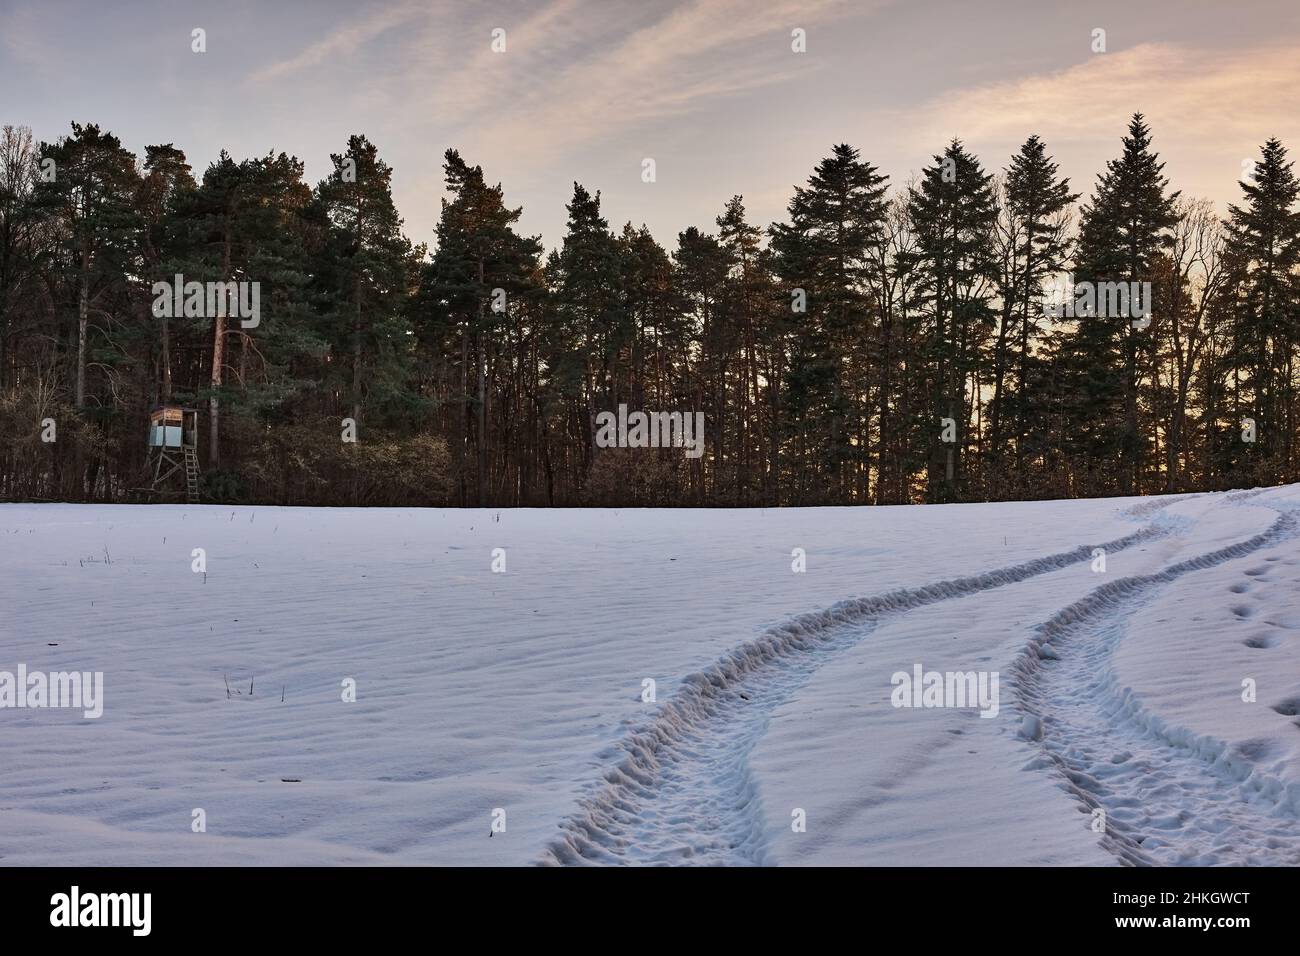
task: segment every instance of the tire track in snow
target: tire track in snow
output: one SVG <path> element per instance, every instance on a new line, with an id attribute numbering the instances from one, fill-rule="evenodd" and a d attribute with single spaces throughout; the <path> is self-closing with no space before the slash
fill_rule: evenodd
<path id="1" fill-rule="evenodd" d="M 617 762 L 560 826 L 560 834 L 547 846 L 539 863 L 552 865 L 685 863 L 716 864 L 762 864 L 765 849 L 758 791 L 747 760 L 774 711 L 832 654 L 849 648 L 872 632 L 882 619 L 920 607 L 1010 585 L 1090 559 L 1095 546 L 1113 553 L 1167 533 L 1173 522 L 1157 519 L 1135 533 L 1104 544 L 1090 545 L 984 573 L 837 603 L 827 609 L 798 616 L 731 650 L 705 670 L 689 675 L 650 721 L 629 733 L 613 750 Z"/>
<path id="2" fill-rule="evenodd" d="M 1270 528 L 1251 538 L 1172 565 L 1154 574 L 1121 578 L 1100 587 L 1047 620 L 1013 666 L 1009 682 L 1027 718 L 1020 735 L 1039 742 L 1041 753 L 1028 768 L 1052 767 L 1089 813 L 1098 808 L 1105 810 L 1107 827 L 1099 843 L 1129 865 L 1179 864 L 1290 865 L 1300 864 L 1300 839 L 1295 821 L 1300 814 L 1300 788 L 1264 773 L 1247 753 L 1215 738 L 1170 725 L 1145 707 L 1131 689 L 1120 686 L 1113 664 L 1114 651 L 1125 636 L 1129 619 L 1165 585 L 1184 575 L 1238 559 L 1297 535 L 1297 512 L 1283 509 Z M 1229 500 L 1241 501 L 1260 492 L 1247 492 Z"/>

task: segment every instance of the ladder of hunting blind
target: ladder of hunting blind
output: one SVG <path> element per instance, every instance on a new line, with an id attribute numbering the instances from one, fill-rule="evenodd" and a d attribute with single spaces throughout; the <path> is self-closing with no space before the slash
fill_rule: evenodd
<path id="1" fill-rule="evenodd" d="M 196 448 L 186 444 L 184 448 L 184 458 L 186 479 L 187 501 L 191 504 L 197 504 L 199 500 L 199 467 Z"/>

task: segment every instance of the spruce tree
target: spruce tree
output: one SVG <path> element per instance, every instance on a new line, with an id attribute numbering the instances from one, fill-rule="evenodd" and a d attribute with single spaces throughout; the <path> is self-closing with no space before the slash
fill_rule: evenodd
<path id="1" fill-rule="evenodd" d="M 992 330 L 997 267 L 991 236 L 997 213 L 991 177 L 959 141 L 954 140 L 922 172 L 920 182 L 909 194 L 909 214 L 917 237 L 918 303 L 926 319 L 923 359 L 929 368 L 932 424 L 929 443 L 928 500 L 956 501 L 965 483 L 963 464 L 965 448 L 971 441 L 969 427 L 985 342 Z"/>
<path id="2" fill-rule="evenodd" d="M 1300 316 L 1296 268 L 1300 261 L 1300 211 L 1296 207 L 1300 186 L 1284 146 L 1274 137 L 1264 144 L 1249 181 L 1240 182 L 1246 203 L 1230 206 L 1225 255 L 1229 263 L 1229 281 L 1226 288 L 1233 305 L 1232 345 L 1240 403 L 1227 433 L 1231 436 L 1242 430 L 1241 419 L 1253 418 L 1256 439 L 1252 447 L 1242 447 L 1234 459 L 1255 459 L 1254 471 L 1261 482 L 1277 481 L 1294 473 L 1295 389 L 1293 384 L 1294 356 L 1298 337 L 1294 329 Z"/>
<path id="3" fill-rule="evenodd" d="M 872 262 L 884 228 L 886 179 L 850 145 L 840 143 L 815 169 L 805 187 L 797 187 L 788 208 L 789 222 L 774 224 L 770 230 L 777 271 L 785 285 L 792 316 L 792 352 L 783 407 L 787 434 L 794 438 L 799 459 L 810 467 L 794 489 L 804 503 L 843 499 L 849 482 L 868 466 L 868 450 L 862 439 L 862 424 L 868 415 L 869 380 L 855 379 L 854 371 L 866 369 L 863 359 L 871 331 L 871 299 L 867 286 L 874 274 Z"/>
<path id="4" fill-rule="evenodd" d="M 1058 178 L 1058 168 L 1038 135 L 1031 135 L 1013 158 L 1006 172 L 1003 195 L 1011 240 L 1009 261 L 1000 281 L 1003 317 L 993 355 L 993 396 L 990 410 L 991 450 L 1000 455 L 1008 408 L 1014 413 L 1017 469 L 1023 481 L 1026 439 L 1037 411 L 1028 384 L 1034 344 L 1040 333 L 1041 295 L 1044 282 L 1065 269 L 1068 246 L 1063 226 L 1065 213 L 1080 196 L 1070 192 L 1068 179 Z M 1004 378 L 1014 370 L 1016 385 L 1014 397 L 1008 397 Z"/>
<path id="5" fill-rule="evenodd" d="M 1075 451 L 1089 462 L 1100 461 L 1114 465 L 1120 493 L 1131 494 L 1138 489 L 1140 469 L 1148 442 L 1140 430 L 1139 391 L 1142 358 L 1153 354 L 1152 343 L 1159 327 L 1154 321 L 1144 329 L 1134 314 L 1111 314 L 1103 305 L 1101 291 L 1106 283 L 1155 283 L 1159 259 L 1172 245 L 1171 229 L 1177 220 L 1175 205 L 1179 192 L 1169 192 L 1163 164 L 1152 150 L 1150 130 L 1141 114 L 1133 115 L 1120 158 L 1109 162 L 1082 214 L 1075 277 L 1076 282 L 1092 283 L 1097 302 L 1091 314 L 1076 317 L 1077 327 L 1066 372 L 1069 387 L 1079 389 L 1074 410 L 1080 431 Z"/>

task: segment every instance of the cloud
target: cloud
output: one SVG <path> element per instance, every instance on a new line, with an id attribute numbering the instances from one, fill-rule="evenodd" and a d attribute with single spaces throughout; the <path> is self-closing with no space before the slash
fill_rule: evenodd
<path id="1" fill-rule="evenodd" d="M 823 145 L 848 140 L 900 184 L 953 136 L 961 137 L 992 169 L 1001 168 L 1030 133 L 1041 134 L 1076 188 L 1087 190 L 1094 175 L 1116 154 L 1130 114 L 1146 113 L 1173 187 L 1222 202 L 1237 200 L 1240 165 L 1270 134 L 1300 145 L 1300 120 L 1289 101 L 1300 84 L 1300 66 L 1284 23 L 1236 47 L 1197 27 L 1194 41 L 1152 42 L 1034 71 L 1012 58 L 991 62 L 984 45 L 957 39 L 918 66 L 913 44 L 933 33 L 932 18 L 891 0 L 727 0 L 521 0 L 497 5 L 452 0 L 376 0 L 346 22 L 250 75 L 248 97 L 273 81 L 281 114 L 304 131 L 365 129 L 398 170 L 393 186 L 413 223 L 436 219 L 441 149 L 454 144 L 525 205 L 527 221 L 553 232 L 572 178 L 605 188 L 613 218 L 649 219 L 660 230 L 713 215 L 716 197 L 699 213 L 701 197 L 746 190 L 759 213 L 779 212 L 793 183 L 802 182 Z M 679 173 L 647 192 L 633 172 L 645 154 Z M 817 42 L 815 56 L 790 53 L 790 30 L 805 27 Z M 506 29 L 507 52 L 492 52 L 492 30 Z M 976 74 L 1000 79 L 976 85 L 962 81 Z M 976 17 L 972 37 L 988 24 Z"/>
<path id="2" fill-rule="evenodd" d="M 677 6 L 657 20 L 607 42 L 594 44 L 569 62 L 553 64 L 558 68 L 531 88 L 509 117 L 510 125 L 487 139 L 485 146 L 506 137 L 530 149 L 554 153 L 626 127 L 691 112 L 705 104 L 783 80 L 805 65 L 789 52 L 789 31 L 796 26 L 806 27 L 848 7 L 846 0 L 807 0 L 756 5 L 744 0 L 696 0 Z M 754 55 L 752 40 L 771 38 L 771 55 Z"/>
<path id="3" fill-rule="evenodd" d="M 346 56 L 365 65 L 368 83 L 350 93 L 355 107 L 379 118 L 388 130 L 425 128 L 431 123 L 487 150 L 527 150 L 551 156 L 632 125 L 688 113 L 704 104 L 782 81 L 798 70 L 817 66 L 789 52 L 789 33 L 794 26 L 808 27 L 841 12 L 860 13 L 869 6 L 849 0 L 779 0 L 756 5 L 748 0 L 687 0 L 668 7 L 629 0 L 551 0 L 530 10 L 511 8 L 482 9 L 468 4 L 437 10 L 420 3 L 403 3 L 357 17 L 291 57 L 258 70 L 247 81 L 253 85 L 299 77 L 304 81 Z M 506 28 L 506 53 L 491 50 L 492 28 Z M 756 55 L 754 40 L 771 39 Z"/>
<path id="4" fill-rule="evenodd" d="M 1083 63 L 1050 74 L 1025 77 L 962 91 L 949 91 L 929 103 L 927 127 L 931 133 L 960 126 L 965 135 L 973 138 L 997 136 L 1014 129 L 1039 128 L 1059 133 L 1062 137 L 1085 136 L 1112 125 L 1114 115 L 1139 108 L 1149 113 L 1159 111 L 1169 123 L 1203 135 L 1221 134 L 1225 127 L 1245 131 L 1264 118 L 1275 121 L 1300 75 L 1300 62 L 1291 50 L 1254 49 L 1223 54 L 1170 44 L 1142 44 L 1122 52 L 1095 55 Z"/>
<path id="5" fill-rule="evenodd" d="M 1300 122 L 1293 108 L 1294 92 L 1300 85 L 1300 59 L 1294 55 L 1294 45 L 1271 42 L 1246 49 L 1214 50 L 1178 44 L 1146 43 L 1121 52 L 1099 53 L 1080 63 L 1054 72 L 1027 76 L 969 89 L 951 89 L 896 120 L 907 139 L 939 145 L 956 135 L 977 149 L 1011 150 L 1032 133 L 1040 133 L 1058 156 L 1090 154 L 1094 162 L 1116 154 L 1130 114 L 1142 111 L 1152 126 L 1157 148 L 1170 163 L 1167 173 L 1182 173 L 1182 185 L 1204 195 L 1237 196 L 1234 173 L 1268 136 L 1276 135 L 1300 149 Z"/>
<path id="6" fill-rule="evenodd" d="M 397 27 L 437 11 L 428 1 L 408 0 L 386 6 L 377 12 L 369 9 L 338 28 L 289 59 L 273 63 L 251 74 L 246 83 L 255 86 L 288 78 L 322 64 L 328 64 L 336 58 L 353 54 L 371 41 Z"/>

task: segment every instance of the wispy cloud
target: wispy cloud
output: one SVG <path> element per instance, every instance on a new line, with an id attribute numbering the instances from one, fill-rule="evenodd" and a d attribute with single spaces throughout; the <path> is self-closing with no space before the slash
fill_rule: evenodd
<path id="1" fill-rule="evenodd" d="M 389 128 L 408 128 L 435 120 L 443 128 L 459 129 L 484 149 L 526 149 L 551 156 L 630 125 L 689 113 L 703 104 L 779 82 L 801 69 L 816 68 L 815 60 L 801 62 L 789 52 L 789 32 L 795 27 L 807 28 L 847 12 L 862 13 L 865 5 L 847 0 L 782 0 L 758 5 L 744 0 L 692 0 L 665 7 L 621 0 L 556 0 L 534 8 L 459 9 L 473 24 L 458 23 L 458 44 L 446 42 L 446 13 L 422 4 L 405 4 L 359 16 L 289 58 L 256 71 L 248 82 L 260 84 L 329 70 L 342 55 L 379 59 L 372 83 L 356 94 L 371 113 L 383 114 Z M 493 52 L 490 44 L 493 27 L 506 29 L 506 53 Z M 772 41 L 766 55 L 754 56 L 753 43 L 765 37 Z M 364 49 L 384 37 L 383 51 Z M 402 26 L 400 36 L 383 36 Z M 467 46 L 466 35 L 479 41 Z"/>
<path id="2" fill-rule="evenodd" d="M 404 0 L 376 10 L 371 8 L 364 9 L 353 18 L 291 57 L 268 65 L 256 71 L 248 77 L 247 83 L 252 86 L 260 86 L 279 80 L 284 80 L 320 65 L 330 66 L 337 58 L 354 54 L 368 43 L 395 28 L 438 13 L 439 6 L 426 0 Z"/>
<path id="3" fill-rule="evenodd" d="M 1146 43 L 1122 52 L 1098 54 L 1074 66 L 1047 73 L 1020 77 L 971 89 L 953 89 L 896 118 L 909 137 L 940 145 L 954 134 L 976 146 L 1000 146 L 1020 142 L 1031 132 L 1042 134 L 1058 153 L 1101 147 L 1113 155 L 1129 114 L 1142 111 L 1153 125 L 1161 152 L 1187 176 L 1193 167 L 1212 172 L 1233 189 L 1232 171 L 1271 134 L 1300 145 L 1300 118 L 1294 109 L 1295 90 L 1300 87 L 1300 63 L 1291 44 L 1268 42 L 1245 49 L 1222 51 L 1168 43 Z M 1219 191 L 1210 176 L 1193 176 L 1185 185 L 1204 193 Z"/>
<path id="4" fill-rule="evenodd" d="M 1255 48 L 1224 53 L 1169 44 L 1148 43 L 1120 52 L 1096 55 L 1077 65 L 1048 74 L 1023 77 L 967 90 L 953 90 L 933 100 L 922 112 L 931 131 L 960 126 L 965 136 L 978 137 L 994 135 L 1015 127 L 1049 128 L 1065 136 L 1096 133 L 1099 125 L 1111 123 L 1115 113 L 1146 104 L 1147 113 L 1158 109 L 1169 122 L 1197 133 L 1221 132 L 1225 129 L 1247 131 L 1262 121 L 1275 122 L 1285 113 L 1281 107 L 1293 98 L 1300 65 L 1293 48 Z"/>
<path id="5" fill-rule="evenodd" d="M 796 26 L 807 26 L 845 4 L 840 0 L 818 0 L 757 5 L 739 0 L 696 0 L 612 43 L 597 46 L 556 73 L 550 82 L 534 88 L 514 116 L 521 122 L 524 141 L 530 148 L 557 151 L 624 126 L 683 114 L 717 99 L 781 81 L 800 66 L 780 37 Z M 773 39 L 771 55 L 762 57 L 738 56 L 748 42 L 765 36 Z"/>

